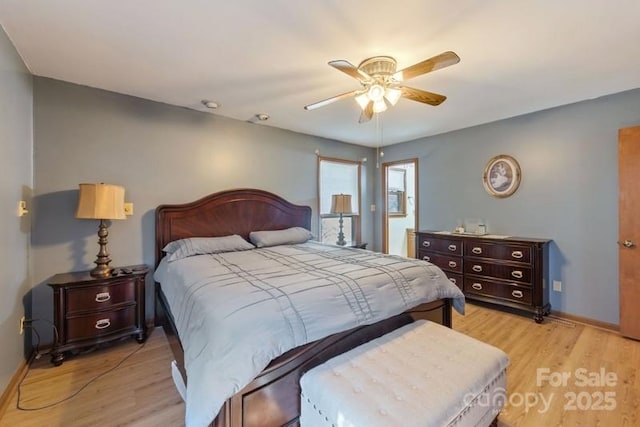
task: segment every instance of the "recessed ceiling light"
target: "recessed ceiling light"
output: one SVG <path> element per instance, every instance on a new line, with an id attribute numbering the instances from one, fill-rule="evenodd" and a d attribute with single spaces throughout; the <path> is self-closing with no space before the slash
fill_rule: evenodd
<path id="1" fill-rule="evenodd" d="M 203 105 L 210 109 L 216 109 L 221 107 L 223 105 L 220 103 L 215 101 L 207 100 L 203 100 L 201 101 Z"/>

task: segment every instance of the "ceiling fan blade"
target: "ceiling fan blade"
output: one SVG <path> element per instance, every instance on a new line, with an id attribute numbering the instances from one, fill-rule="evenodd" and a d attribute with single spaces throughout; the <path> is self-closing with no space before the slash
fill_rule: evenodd
<path id="1" fill-rule="evenodd" d="M 393 78 L 397 81 L 404 81 L 418 76 L 424 74 L 458 63 L 461 59 L 454 52 L 448 51 L 418 63 L 408 67 L 393 74 Z"/>
<path id="2" fill-rule="evenodd" d="M 349 62 L 345 60 L 334 60 L 336 61 L 331 61 L 327 64 L 345 73 L 350 76 L 362 81 L 362 80 L 367 81 L 372 80 L 370 76 L 366 73 L 355 66 Z"/>
<path id="3" fill-rule="evenodd" d="M 436 106 L 440 104 L 445 100 L 446 100 L 446 96 L 414 88 L 408 87 L 399 87 L 402 92 L 402 96 L 408 99 L 419 102 L 431 105 Z"/>
<path id="4" fill-rule="evenodd" d="M 369 101 L 369 102 L 365 108 L 362 112 L 359 121 L 359 123 L 364 123 L 370 121 L 373 116 L 374 110 L 374 103 L 373 101 Z"/>
<path id="5" fill-rule="evenodd" d="M 313 110 L 325 106 L 342 99 L 349 97 L 354 96 L 361 92 L 360 90 L 355 90 L 349 92 L 338 95 L 321 101 L 307 105 L 303 108 L 306 110 Z"/>

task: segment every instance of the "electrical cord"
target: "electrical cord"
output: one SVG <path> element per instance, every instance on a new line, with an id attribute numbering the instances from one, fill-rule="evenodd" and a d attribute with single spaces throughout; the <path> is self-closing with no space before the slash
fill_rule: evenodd
<path id="1" fill-rule="evenodd" d="M 38 359 L 42 356 L 39 351 L 40 341 L 40 336 L 37 330 L 33 325 L 34 321 L 35 322 L 41 321 L 50 324 L 53 329 L 54 333 L 54 343 L 58 343 L 59 335 L 58 330 L 54 323 L 47 319 L 35 318 L 37 319 L 25 319 L 23 323 L 24 327 L 29 327 L 35 333 L 37 338 L 37 342 L 35 346 L 35 358 Z"/>
<path id="2" fill-rule="evenodd" d="M 95 381 L 120 367 L 123 363 L 142 349 L 146 345 L 146 341 L 131 352 L 121 360 L 117 364 L 92 378 L 76 391 L 64 398 L 55 402 L 42 406 L 29 408 L 21 406 L 21 395 L 22 391 L 21 389 L 24 380 L 28 374 L 28 370 L 21 379 L 17 388 L 17 394 L 16 409 L 23 411 L 37 411 L 53 407 L 74 398 Z M 30 324 L 31 323 L 37 320 L 47 321 L 53 325 L 57 343 L 58 335 L 57 329 L 53 323 L 44 319 L 34 319 L 29 321 L 29 327 L 35 332 L 37 338 L 36 349 L 36 355 L 39 355 L 38 350 L 40 343 L 40 336 L 36 329 Z M 24 324 L 28 324 L 26 320 Z"/>

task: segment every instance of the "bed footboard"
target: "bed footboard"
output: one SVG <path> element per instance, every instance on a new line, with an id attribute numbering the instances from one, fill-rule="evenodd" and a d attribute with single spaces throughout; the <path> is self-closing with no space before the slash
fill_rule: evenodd
<path id="1" fill-rule="evenodd" d="M 432 303 L 421 305 L 412 310 L 374 324 L 361 327 L 337 334 L 292 350 L 275 360 L 250 384 L 226 402 L 224 409 L 214 422 L 214 427 L 283 426 L 297 425 L 300 412 L 300 389 L 299 380 L 306 371 L 334 357 L 418 319 L 428 319 L 451 327 L 451 308 L 449 300 L 439 300 Z"/>

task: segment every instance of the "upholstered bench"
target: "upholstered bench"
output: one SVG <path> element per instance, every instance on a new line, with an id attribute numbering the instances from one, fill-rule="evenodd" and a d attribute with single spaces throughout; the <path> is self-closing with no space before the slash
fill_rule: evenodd
<path id="1" fill-rule="evenodd" d="M 506 399 L 506 368 L 509 362 L 506 354 L 499 349 L 432 322 L 417 321 L 336 357 L 308 371 L 301 379 L 301 426 L 309 427 L 435 426 L 487 426 L 493 424 Z"/>

